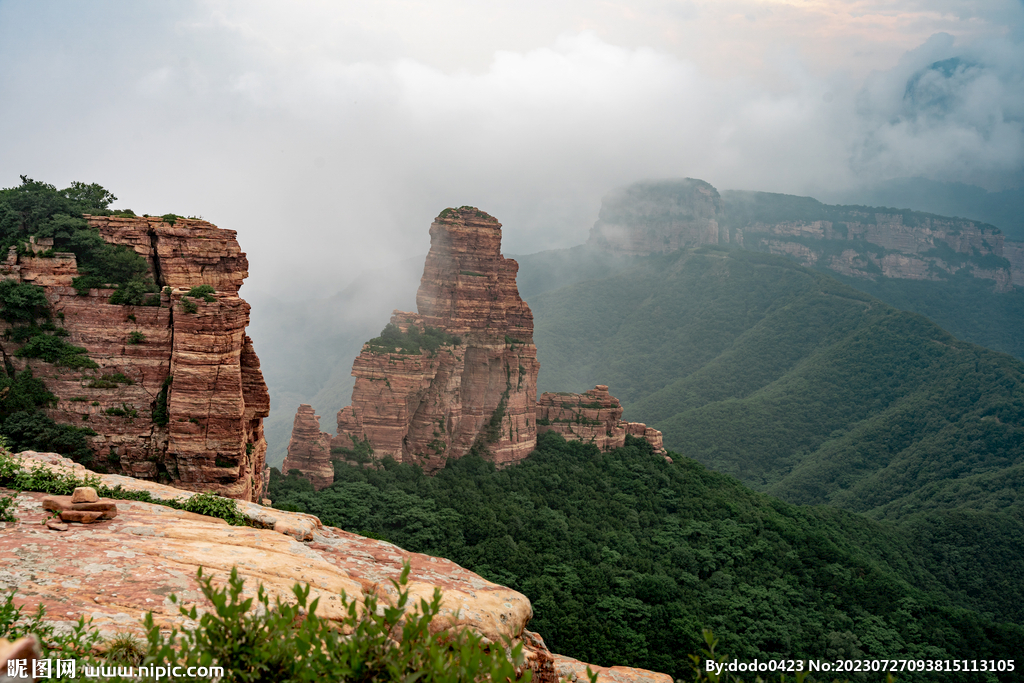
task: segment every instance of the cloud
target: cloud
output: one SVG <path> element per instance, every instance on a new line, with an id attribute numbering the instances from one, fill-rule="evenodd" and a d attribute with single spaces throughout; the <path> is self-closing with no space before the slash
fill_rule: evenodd
<path id="1" fill-rule="evenodd" d="M 841 2 L 659 2 L 468 3 L 444 0 L 429 5 L 398 0 L 370 3 L 213 1 L 188 4 L 98 2 L 85 6 L 40 2 L 0 2 L 0 125 L 5 138 L 6 187 L 22 172 L 60 185 L 78 179 L 104 183 L 137 212 L 197 214 L 238 232 L 252 264 L 249 287 L 275 292 L 286 298 L 338 292 L 359 270 L 396 263 L 426 251 L 428 221 L 447 205 L 476 204 L 504 221 L 506 253 L 523 253 L 581 243 L 597 215 L 604 192 L 643 178 L 695 176 L 725 187 L 816 194 L 892 177 L 913 176 L 981 183 L 993 189 L 1022 180 L 1022 81 L 1021 3 Z"/>

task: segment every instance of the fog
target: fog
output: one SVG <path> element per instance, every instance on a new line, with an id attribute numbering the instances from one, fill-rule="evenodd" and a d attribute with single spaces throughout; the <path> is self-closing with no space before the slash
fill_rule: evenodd
<path id="1" fill-rule="evenodd" d="M 185 2 L 0 0 L 0 187 L 16 186 L 20 173 L 64 187 L 73 180 L 102 183 L 137 213 L 196 215 L 237 232 L 251 265 L 243 296 L 266 305 L 327 300 L 367 269 L 390 269 L 396 282 L 415 281 L 431 219 L 447 206 L 476 205 L 503 222 L 505 252 L 525 254 L 583 243 L 607 191 L 640 179 L 696 177 L 723 189 L 766 190 L 848 200 L 888 179 L 918 177 L 1003 190 L 1024 186 L 1024 4 L 1016 0 L 979 3 L 863 0 L 658 0 L 471 3 L 463 0 L 362 2 L 219 0 Z M 377 275 L 381 297 L 370 291 L 348 303 L 370 311 L 397 297 Z M 266 327 L 280 324 L 253 310 L 256 351 L 274 342 Z"/>
<path id="2" fill-rule="evenodd" d="M 266 291 L 291 300 L 338 291 L 367 265 L 393 263 L 427 251 L 427 224 L 444 207 L 472 203 L 504 222 L 506 251 L 526 253 L 583 242 L 607 190 L 641 178 L 698 176 L 719 187 L 825 195 L 887 178 L 920 176 L 999 189 L 1022 185 L 1024 162 L 1024 7 L 1021 3 L 827 2 L 434 3 L 110 2 L 75 3 L 0 1 L 0 122 L 3 126 L 2 184 L 11 187 L 21 173 L 62 186 L 75 179 L 101 183 L 137 212 L 199 215 L 238 232 L 252 265 L 247 291 Z"/>

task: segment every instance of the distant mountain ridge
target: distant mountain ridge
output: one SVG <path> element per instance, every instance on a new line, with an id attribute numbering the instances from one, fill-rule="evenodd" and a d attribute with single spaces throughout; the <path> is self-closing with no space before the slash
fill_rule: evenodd
<path id="1" fill-rule="evenodd" d="M 727 191 L 720 193 L 706 181 L 688 178 L 680 180 L 644 181 L 613 191 L 605 197 L 599 217 L 592 230 L 588 244 L 614 253 L 644 255 L 709 244 L 735 245 L 745 249 L 789 256 L 804 265 L 826 268 L 842 275 L 872 280 L 882 277 L 903 279 L 943 281 L 959 274 L 994 281 L 996 291 L 1004 292 L 1024 285 L 1024 243 L 1007 240 L 998 228 L 975 220 L 946 217 L 904 209 L 824 204 L 812 198 L 763 192 Z"/>

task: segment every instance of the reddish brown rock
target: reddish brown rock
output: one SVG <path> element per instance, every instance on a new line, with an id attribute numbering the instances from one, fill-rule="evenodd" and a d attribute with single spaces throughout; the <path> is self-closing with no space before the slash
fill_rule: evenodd
<path id="1" fill-rule="evenodd" d="M 433 328 L 458 337 L 458 342 L 413 355 L 365 345 L 352 370 L 356 379 L 351 406 L 339 411 L 335 447 L 352 448 L 354 442 L 367 440 L 377 456 L 389 455 L 399 461 L 417 463 L 430 472 L 442 467 L 447 458 L 460 458 L 476 444 L 486 449 L 487 457 L 500 465 L 520 461 L 533 450 L 536 441 L 535 404 L 538 365 L 533 338 L 533 316 L 527 304 L 520 298 L 515 281 L 518 263 L 501 255 L 501 225 L 492 216 L 471 207 L 444 210 L 430 227 L 431 245 L 417 297 L 418 313 L 395 312 L 391 322 L 403 330 Z"/>
<path id="2" fill-rule="evenodd" d="M 71 511 L 101 512 L 100 519 L 114 519 L 117 515 L 117 508 L 116 503 L 112 500 L 104 500 L 98 499 L 95 501 L 79 503 L 73 502 L 73 496 L 46 496 L 42 501 L 44 509 L 56 512 Z"/>
<path id="3" fill-rule="evenodd" d="M 94 487 L 76 487 L 71 497 L 71 503 L 92 503 L 98 501 L 99 497 Z"/>
<path id="4" fill-rule="evenodd" d="M 400 576 L 406 562 L 410 567 L 408 587 L 413 604 L 432 597 L 436 587 L 442 589 L 442 608 L 432 625 L 438 632 L 469 629 L 495 642 L 522 643 L 535 680 L 556 683 L 559 672 L 585 671 L 586 665 L 551 653 L 540 638 L 526 629 L 533 614 L 529 600 L 520 593 L 488 581 L 446 559 L 408 552 L 390 544 L 324 526 L 313 516 L 264 508 L 253 503 L 239 503 L 243 513 L 262 527 L 232 527 L 216 519 L 139 501 L 123 501 L 119 518 L 101 525 L 73 525 L 62 534 L 49 533 L 43 525 L 42 493 L 21 493 L 15 513 L 22 523 L 0 534 L 0 591 L 15 588 L 14 604 L 33 612 L 39 604 L 46 609 L 46 619 L 56 627 L 70 627 L 83 616 L 107 638 L 126 632 L 145 637 L 140 618 L 148 611 L 161 629 L 195 627 L 182 614 L 179 606 L 209 608 L 195 578 L 198 566 L 221 587 L 234 567 L 245 581 L 245 597 L 252 597 L 261 584 L 271 600 L 294 601 L 293 584 L 308 584 L 310 600 L 319 599 L 318 615 L 336 620 L 342 617 L 341 591 L 360 605 L 372 594 L 384 605 L 393 604 L 397 595 L 389 583 Z M 100 475 L 102 485 L 149 491 L 154 498 L 187 498 L 191 492 L 116 475 Z M 637 669 L 595 669 L 612 680 L 660 683 L 667 677 Z M 71 469 L 77 477 L 89 472 L 50 454 L 21 455 L 24 460 L 57 471 Z"/>
<path id="5" fill-rule="evenodd" d="M 1 349 L 19 371 L 28 366 L 60 400 L 47 414 L 58 422 L 91 428 L 99 434 L 89 439 L 98 461 L 108 468 L 136 477 L 169 482 L 194 490 L 209 490 L 245 500 L 258 499 L 265 491 L 265 444 L 262 421 L 269 413 L 269 399 L 257 359 L 245 330 L 249 317 L 249 305 L 238 297 L 238 289 L 247 274 L 248 263 L 237 242 L 236 233 L 200 220 L 178 219 L 172 226 L 159 218 L 110 216 L 87 218 L 107 241 L 128 246 L 147 259 L 153 279 L 161 289 L 160 306 L 125 306 L 108 304 L 112 289 L 93 289 L 79 297 L 70 282 L 78 273 L 73 254 L 57 254 L 53 257 L 19 256 L 15 248 L 0 267 L 0 277 L 42 285 L 71 343 L 84 348 L 100 369 L 74 370 L 12 355 L 18 348 L 13 342 L 0 342 Z M 203 284 L 214 287 L 213 302 L 191 297 L 197 312 L 189 313 L 183 301 L 191 288 Z M 165 402 L 168 424 L 153 422 Z M 43 240 L 31 247 L 36 252 L 47 248 Z M 0 333 L 9 326 L 0 322 Z"/>
<path id="6" fill-rule="evenodd" d="M 334 473 L 331 458 L 331 435 L 320 431 L 319 416 L 315 415 L 312 407 L 306 403 L 299 406 L 293 425 L 293 429 L 287 456 L 284 461 L 282 470 L 285 474 L 296 469 L 301 471 L 311 482 L 317 491 L 333 483 Z"/>
<path id="7" fill-rule="evenodd" d="M 90 524 L 97 521 L 103 516 L 103 512 L 97 511 L 69 510 L 65 510 L 59 513 L 60 519 L 64 522 L 72 522 L 84 524 Z"/>
<path id="8" fill-rule="evenodd" d="M 598 385 L 582 394 L 563 392 L 542 394 L 537 405 L 537 417 L 538 433 L 552 431 L 560 434 L 568 440 L 577 440 L 594 444 L 602 451 L 624 446 L 626 434 L 645 439 L 653 446 L 656 453 L 665 453 L 661 432 L 641 423 L 625 422 L 621 420 L 623 409 L 618 400 L 610 395 L 606 385 Z"/>
<path id="9" fill-rule="evenodd" d="M 1015 286 L 1024 286 L 1024 243 L 1007 240 L 998 229 L 976 221 L 917 213 L 907 222 L 905 213 L 867 207 L 839 207 L 849 220 L 782 221 L 773 223 L 742 220 L 742 204 L 758 201 L 761 193 L 725 193 L 724 200 L 710 183 L 693 179 L 636 183 L 609 193 L 603 201 L 598 220 L 592 228 L 588 244 L 603 250 L 635 255 L 644 255 L 709 244 L 732 244 L 748 249 L 788 256 L 807 266 L 823 266 L 844 275 L 872 279 L 883 277 L 918 280 L 942 280 L 955 273 L 993 281 L 996 292 L 1007 292 Z M 729 229 L 719 223 L 723 218 L 723 200 L 728 214 L 730 207 L 736 208 Z M 835 254 L 837 242 L 848 242 L 851 247 Z"/>

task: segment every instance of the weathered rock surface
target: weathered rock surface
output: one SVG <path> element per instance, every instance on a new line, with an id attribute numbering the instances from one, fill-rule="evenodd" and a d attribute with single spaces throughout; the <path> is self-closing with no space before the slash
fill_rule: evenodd
<path id="1" fill-rule="evenodd" d="M 563 392 L 541 394 L 537 407 L 538 434 L 551 431 L 561 434 L 566 440 L 577 440 L 594 444 L 603 451 L 624 446 L 626 435 L 643 438 L 649 442 L 657 453 L 664 454 L 662 433 L 641 423 L 627 422 L 621 420 L 623 409 L 617 399 L 611 396 L 606 385 L 599 385 L 583 394 Z"/>
<path id="2" fill-rule="evenodd" d="M 320 597 L 320 614 L 336 619 L 342 617 L 341 591 L 361 604 L 372 593 L 384 604 L 392 604 L 396 594 L 389 581 L 398 578 L 404 561 L 412 565 L 408 587 L 414 600 L 430 599 L 436 586 L 443 590 L 442 612 L 434 621 L 441 629 L 471 629 L 498 643 L 505 636 L 523 642 L 534 669 L 548 675 L 539 679 L 554 682 L 553 671 L 580 671 L 585 665 L 550 653 L 537 635 L 525 630 L 533 611 L 526 596 L 488 581 L 447 560 L 404 551 L 394 545 L 322 526 L 315 517 L 265 508 L 252 503 L 239 503 L 246 515 L 266 526 L 309 530 L 301 544 L 293 536 L 267 528 L 231 527 L 219 520 L 148 503 L 119 500 L 119 518 L 55 532 L 40 524 L 45 515 L 42 501 L 46 494 L 20 493 L 14 511 L 19 523 L 0 531 L 0 586 L 16 589 L 15 603 L 33 612 L 40 603 L 58 627 L 69 627 L 80 617 L 90 618 L 106 637 L 132 630 L 141 635 L 140 617 L 150 610 L 160 628 L 195 626 L 180 616 L 179 604 L 207 607 L 195 578 L 199 566 L 221 586 L 234 566 L 246 581 L 246 594 L 252 596 L 261 583 L 273 600 L 292 601 L 291 588 L 297 581 L 310 584 L 310 599 Z M 115 475 L 101 475 L 102 484 L 149 491 L 156 497 L 188 497 L 191 492 Z M 669 676 L 615 666 L 608 670 L 610 680 L 671 682 Z M 73 467 L 72 463 L 50 453 L 22 457 L 50 468 Z M 88 473 L 79 466 L 73 469 L 78 476 Z M 178 597 L 178 605 L 169 600 L 171 593 Z"/>
<path id="3" fill-rule="evenodd" d="M 0 277 L 42 285 L 60 321 L 69 333 L 68 342 L 86 348 L 88 356 L 99 364 L 99 370 L 70 370 L 35 359 L 16 358 L 14 342 L 0 342 L 0 350 L 18 371 L 28 366 L 60 400 L 48 414 L 58 422 L 89 427 L 99 434 L 90 441 L 99 463 L 134 477 L 166 481 L 191 490 L 211 490 L 245 500 L 258 499 L 265 488 L 265 451 L 262 421 L 269 413 L 269 398 L 255 352 L 245 330 L 249 320 L 249 305 L 238 296 L 238 289 L 247 274 L 248 263 L 237 242 L 235 231 L 224 230 L 202 220 L 178 219 L 173 226 L 158 218 L 110 216 L 87 218 L 108 242 L 126 245 L 147 259 L 153 279 L 162 289 L 159 306 L 125 306 L 108 304 L 112 289 L 94 289 L 79 297 L 70 282 L 78 273 L 74 255 L 58 253 L 52 258 L 19 255 L 13 248 L 0 268 Z M 188 314 L 181 302 L 190 289 L 201 284 L 214 287 L 213 302 L 190 297 L 198 311 Z M 166 405 L 168 424 L 157 424 L 153 418 Z M 46 250 L 46 240 L 40 240 L 33 251 Z M 0 321 L 0 333 L 9 326 Z"/>
<path id="4" fill-rule="evenodd" d="M 538 366 L 533 338 L 533 316 L 527 304 L 520 298 L 515 281 L 518 263 L 501 255 L 501 225 L 494 218 L 472 207 L 444 210 L 430 226 L 431 244 L 417 296 L 418 314 L 396 311 L 391 321 L 402 330 L 433 328 L 458 337 L 458 342 L 412 354 L 366 346 L 353 365 L 355 380 L 352 405 L 339 412 L 335 447 L 353 448 L 353 441 L 368 440 L 377 456 L 389 455 L 400 462 L 415 462 L 429 472 L 441 468 L 448 457 L 459 458 L 477 444 L 485 445 L 489 458 L 501 465 L 521 460 L 533 450 L 536 440 L 535 403 Z"/>
<path id="5" fill-rule="evenodd" d="M 294 419 L 292 436 L 288 449 L 288 454 L 283 465 L 283 473 L 296 469 L 302 471 L 311 481 L 316 490 L 324 488 L 332 483 L 334 474 L 331 459 L 331 435 L 320 431 L 319 416 L 315 415 L 313 408 L 307 404 L 301 404 Z"/>
<path id="6" fill-rule="evenodd" d="M 688 178 L 680 181 L 639 183 L 613 191 L 604 199 L 598 220 L 592 228 L 589 243 L 611 251 L 634 255 L 643 255 L 670 251 L 707 244 L 718 244 L 723 236 L 718 220 L 721 212 L 721 199 L 717 190 L 705 181 Z"/>
<path id="7" fill-rule="evenodd" d="M 374 457 L 417 463 L 429 474 L 443 467 L 447 459 L 463 457 L 474 446 L 485 449 L 486 457 L 501 466 L 522 460 L 535 449 L 539 418 L 546 419 L 567 438 L 594 442 L 606 449 L 623 445 L 626 433 L 646 438 L 662 452 L 661 433 L 642 424 L 621 422 L 622 409 L 604 386 L 587 393 L 588 399 L 572 393 L 564 406 L 551 394 L 536 403 L 536 386 L 539 364 L 533 338 L 533 317 L 528 305 L 521 299 L 516 283 L 518 263 L 501 255 L 501 226 L 495 219 L 474 207 L 444 210 L 430 227 L 431 244 L 417 296 L 418 313 L 395 311 L 390 322 L 402 332 L 440 330 L 450 341 L 433 350 L 383 346 L 383 342 L 367 343 L 353 365 L 354 384 L 352 403 L 337 414 L 337 433 L 327 446 L 312 407 L 303 404 L 297 411 L 284 470 L 300 469 L 319 490 L 333 482 L 330 457 L 344 458 L 363 444 L 372 448 Z M 587 413 L 586 422 L 568 426 L 559 410 L 569 411 L 568 404 L 602 402 L 608 404 Z"/>
<path id="8" fill-rule="evenodd" d="M 873 279 L 880 277 L 936 281 L 960 273 L 994 281 L 996 291 L 1007 291 L 1014 286 L 1024 286 L 1024 243 L 1007 241 L 997 228 L 967 219 L 941 217 L 918 212 L 855 206 L 826 206 L 811 199 L 766 193 L 725 191 L 721 196 L 711 185 L 696 179 L 637 183 L 607 194 L 588 243 L 603 249 L 627 254 L 644 255 L 709 244 L 727 244 L 791 257 L 806 266 L 823 266 L 845 275 Z M 798 220 L 786 216 L 828 214 L 835 220 L 812 219 Z"/>

